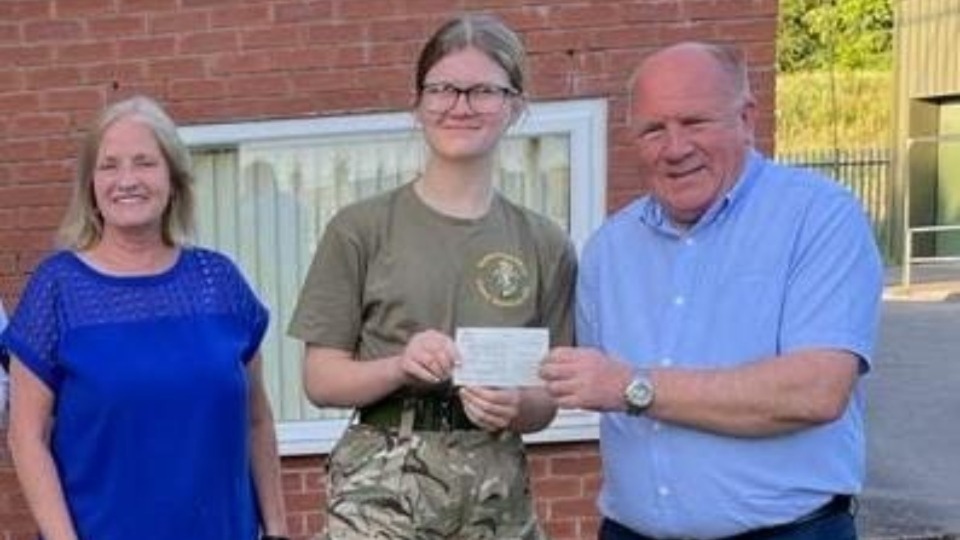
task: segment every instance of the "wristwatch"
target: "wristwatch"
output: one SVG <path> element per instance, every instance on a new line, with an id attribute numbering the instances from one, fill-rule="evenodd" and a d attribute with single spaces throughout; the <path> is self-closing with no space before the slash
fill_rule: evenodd
<path id="1" fill-rule="evenodd" d="M 640 415 L 651 405 L 654 399 L 654 388 L 651 380 L 647 374 L 643 372 L 638 372 L 628 384 L 624 390 L 623 395 L 627 408 L 626 412 L 631 415 Z"/>

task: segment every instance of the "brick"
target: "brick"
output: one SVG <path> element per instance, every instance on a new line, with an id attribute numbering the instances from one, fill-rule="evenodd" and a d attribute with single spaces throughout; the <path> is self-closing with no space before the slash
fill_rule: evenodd
<path id="1" fill-rule="evenodd" d="M 345 23 L 329 21 L 320 21 L 306 25 L 306 42 L 311 46 L 315 46 L 323 44 L 340 44 L 350 40 L 355 40 L 361 42 L 366 42 L 369 38 L 369 30 L 367 25 L 355 22 L 349 23 Z"/>
<path id="2" fill-rule="evenodd" d="M 741 20 L 717 21 L 712 25 L 712 35 L 714 40 L 731 40 L 735 39 L 742 42 L 760 42 L 768 44 L 773 48 L 776 48 L 771 44 L 775 41 L 776 35 L 776 26 L 763 19 L 751 19 L 747 20 L 739 19 Z"/>
<path id="3" fill-rule="evenodd" d="M 226 81 L 221 79 L 197 79 L 193 80 L 185 80 L 173 81 L 169 86 L 169 97 L 173 99 L 187 99 L 191 98 L 216 99 L 221 99 L 228 96 L 228 85 Z"/>
<path id="4" fill-rule="evenodd" d="M 150 61 L 146 63 L 146 76 L 150 79 L 176 79 L 201 78 L 206 75 L 206 71 L 205 64 L 202 58 L 194 57 L 174 57 L 172 58 L 163 58 Z"/>
<path id="5" fill-rule="evenodd" d="M 65 18 L 78 17 L 86 15 L 96 15 L 113 11 L 114 7 L 114 0 L 71 0 L 67 1 L 52 2 L 53 16 Z"/>
<path id="6" fill-rule="evenodd" d="M 146 32 L 146 17 L 141 14 L 134 14 L 132 15 L 114 15 L 91 19 L 87 22 L 87 26 L 90 37 L 107 39 L 112 41 L 122 37 L 142 35 Z"/>
<path id="7" fill-rule="evenodd" d="M 567 5 L 555 6 L 550 10 L 549 19 L 552 26 L 570 29 L 581 27 L 596 27 L 607 26 L 621 23 L 623 19 L 622 9 L 619 2 L 607 2 L 598 4 L 582 5 Z"/>
<path id="8" fill-rule="evenodd" d="M 91 65 L 84 69 L 84 82 L 88 85 L 99 85 L 105 88 L 109 87 L 116 89 L 146 80 L 146 63 L 139 61 L 125 61 Z"/>
<path id="9" fill-rule="evenodd" d="M 569 517 L 591 517 L 596 515 L 595 499 L 591 497 L 583 497 L 579 498 L 561 499 L 549 501 L 551 515 L 555 515 Z"/>
<path id="10" fill-rule="evenodd" d="M 525 44 L 528 49 L 528 53 L 533 54 L 541 52 L 562 51 L 574 51 L 588 48 L 589 44 L 589 35 L 583 32 L 578 31 L 558 30 L 548 30 L 546 31 L 537 31 L 529 33 L 525 38 Z"/>
<path id="11" fill-rule="evenodd" d="M 178 36 L 178 49 L 181 54 L 201 54 L 215 52 L 232 52 L 238 50 L 239 46 L 239 33 L 233 30 L 225 29 L 227 30 L 220 30 L 190 33 Z"/>
<path id="12" fill-rule="evenodd" d="M 281 23 L 295 22 L 300 23 L 317 20 L 328 20 L 333 18 L 334 12 L 333 0 L 321 0 L 323 1 L 297 2 L 285 2 L 275 4 L 273 10 L 273 17 L 276 22 Z"/>
<path id="13" fill-rule="evenodd" d="M 44 93 L 43 98 L 44 107 L 49 110 L 90 110 L 100 108 L 104 103 L 104 94 L 103 89 L 87 87 L 85 88 L 74 88 L 59 90 L 52 90 Z"/>
<path id="14" fill-rule="evenodd" d="M 284 496 L 285 505 L 288 512 L 308 511 L 320 509 L 320 504 L 319 495 L 312 493 L 292 493 L 286 492 Z"/>
<path id="15" fill-rule="evenodd" d="M 387 18 L 404 14 L 394 2 L 378 1 L 349 1 L 337 3 L 334 17 L 338 19 L 349 20 L 373 20 Z"/>
<path id="16" fill-rule="evenodd" d="M 36 136 L 52 134 L 59 134 L 65 132 L 69 124 L 69 118 L 66 114 L 34 113 L 22 113 L 14 116 L 13 121 L 13 129 L 21 136 Z"/>
<path id="17" fill-rule="evenodd" d="M 121 59 L 138 59 L 162 57 L 170 57 L 175 53 L 176 47 L 176 40 L 174 36 L 159 36 L 157 37 L 137 38 L 120 40 L 118 44 L 118 57 Z"/>
<path id="18" fill-rule="evenodd" d="M 20 37 L 19 25 L 0 22 L 0 44 L 9 44 L 18 42 Z"/>
<path id="19" fill-rule="evenodd" d="M 25 67 L 46 65 L 50 61 L 53 56 L 54 50 L 53 46 L 45 44 L 38 44 L 36 45 L 4 46 L 0 46 L 0 65 Z"/>
<path id="20" fill-rule="evenodd" d="M 39 21 L 29 21 L 23 24 L 23 35 L 26 42 L 57 42 L 70 41 L 78 39 L 82 36 L 82 27 L 78 21 L 72 20 L 43 20 Z"/>
<path id="21" fill-rule="evenodd" d="M 585 454 L 584 455 L 562 456 L 554 457 L 550 459 L 550 464 L 549 471 L 551 475 L 562 476 L 578 476 L 599 470 L 600 465 L 598 456 Z"/>
<path id="22" fill-rule="evenodd" d="M 583 487 L 580 478 L 574 477 L 546 477 L 535 479 L 532 483 L 532 489 L 538 497 L 550 499 L 565 497 L 579 497 L 583 495 Z"/>
<path id="23" fill-rule="evenodd" d="M 52 67 L 24 70 L 23 74 L 27 88 L 31 90 L 40 91 L 50 88 L 73 86 L 80 84 L 83 80 L 82 71 L 76 67 L 68 66 L 54 66 Z"/>
<path id="24" fill-rule="evenodd" d="M 411 41 L 421 45 L 426 38 L 437 26 L 434 22 L 420 18 L 408 18 L 405 20 L 396 20 L 372 21 L 369 24 L 369 39 L 371 42 L 394 41 Z"/>
<path id="25" fill-rule="evenodd" d="M 30 208 L 20 209 L 18 219 L 18 223 L 22 229 L 48 228 L 54 228 L 59 225 L 63 217 L 64 209 L 59 207 L 39 207 L 35 208 Z"/>
<path id="26" fill-rule="evenodd" d="M 135 12 L 139 13 L 148 12 L 166 11 L 171 9 L 172 3 L 168 0 L 119 0 L 119 10 L 122 12 Z"/>
<path id="27" fill-rule="evenodd" d="M 335 51 L 328 47 L 303 48 L 298 47 L 290 49 L 279 50 L 271 52 L 272 61 L 274 65 L 283 66 L 286 71 L 307 71 L 308 75 L 321 77 L 332 73 L 327 70 L 332 65 L 335 58 Z"/>
<path id="28" fill-rule="evenodd" d="M 234 7 L 230 9 L 225 9 L 213 10 L 211 13 L 211 28 L 234 28 L 236 29 L 249 27 L 262 26 L 266 23 L 272 22 L 270 7 L 265 4 L 261 5 L 246 5 Z"/>
<path id="29" fill-rule="evenodd" d="M 62 183 L 69 180 L 73 173 L 72 167 L 65 163 L 48 163 L 39 164 L 27 162 L 13 165 L 12 173 L 20 185 L 36 184 L 37 185 L 51 185 L 57 183 Z"/>
<path id="30" fill-rule="evenodd" d="M 240 73 L 254 73 L 270 71 L 277 67 L 273 62 L 273 56 L 267 51 L 256 51 L 243 53 L 219 55 L 215 58 L 211 70 L 211 76 L 230 75 Z"/>
<path id="31" fill-rule="evenodd" d="M 171 33 L 180 34 L 187 32 L 197 32 L 209 30 L 210 26 L 210 18 L 208 10 L 179 10 L 172 13 L 161 13 L 148 16 L 147 21 L 147 32 L 155 35 Z"/>
<path id="32" fill-rule="evenodd" d="M 4 0 L 0 2 L 0 20 L 31 19 L 39 18 L 51 15 L 50 4 L 47 0 Z"/>
<path id="33" fill-rule="evenodd" d="M 624 4 L 622 12 L 623 22 L 630 23 L 642 22 L 657 23 L 661 23 L 667 21 L 675 21 L 680 19 L 683 3 L 672 0 L 662 0 L 658 1 L 635 2 Z"/>
<path id="34" fill-rule="evenodd" d="M 17 92 L 24 90 L 24 76 L 22 72 L 14 70 L 4 70 L 0 72 L 0 93 Z"/>
<path id="35" fill-rule="evenodd" d="M 41 139 L 27 139 L 19 138 L 0 142 L 0 162 L 12 163 L 19 161 L 41 161 L 45 156 Z M 8 171 L 11 175 L 13 171 Z M 0 206 L 4 206 L 1 201 Z"/>
<path id="36" fill-rule="evenodd" d="M 275 49 L 305 43 L 304 37 L 306 33 L 302 28 L 290 25 L 285 26 L 275 26 L 268 28 L 247 30 L 242 32 L 240 36 L 240 46 L 241 50 Z"/>
<path id="37" fill-rule="evenodd" d="M 231 78 L 229 82 L 229 94 L 235 96 L 250 97 L 285 95 L 289 93 L 291 85 L 289 80 L 285 77 L 281 75 L 255 75 L 257 76 L 239 77 Z"/>
<path id="38" fill-rule="evenodd" d="M 360 86 L 357 78 L 355 72 L 325 71 L 312 71 L 300 74 L 294 74 L 290 76 L 290 81 L 295 92 L 314 92 L 320 90 L 329 90 L 351 88 L 355 88 Z"/>
<path id="39" fill-rule="evenodd" d="M 64 44 L 55 48 L 54 53 L 56 62 L 60 64 L 73 65 L 82 63 L 99 62 L 105 59 L 116 57 L 116 43 L 110 42 L 78 43 Z"/>

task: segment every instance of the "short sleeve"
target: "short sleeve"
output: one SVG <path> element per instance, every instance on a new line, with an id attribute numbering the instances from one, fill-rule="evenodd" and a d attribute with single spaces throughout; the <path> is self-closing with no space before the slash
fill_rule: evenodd
<path id="1" fill-rule="evenodd" d="M 56 275 L 56 266 L 48 263 L 40 265 L 29 281 L 17 307 L 2 335 L 1 345 L 17 358 L 55 393 L 58 391 L 63 375 L 58 356 L 63 322 L 60 287 Z"/>
<path id="2" fill-rule="evenodd" d="M 596 303 L 598 299 L 597 270 L 599 255 L 594 253 L 599 236 L 595 236 L 585 247 L 581 258 L 576 281 L 575 308 L 576 330 L 576 345 L 583 347 L 600 347 L 598 323 L 599 317 Z"/>
<path id="3" fill-rule="evenodd" d="M 878 319 L 883 276 L 881 260 L 869 225 L 857 201 L 846 192 L 835 192 L 811 207 L 797 247 L 797 258 L 791 270 L 790 285 L 784 304 L 781 345 L 784 351 L 815 347 L 846 349 L 863 359 L 865 370 L 871 363 Z"/>
<path id="4" fill-rule="evenodd" d="M 236 299 L 235 310 L 247 333 L 247 341 L 244 348 L 242 359 L 245 364 L 253 359 L 260 348 L 269 324 L 269 312 L 262 302 L 258 298 L 239 268 L 231 261 L 227 260 L 224 262 L 230 266 L 230 294 Z"/>
<path id="5" fill-rule="evenodd" d="M 362 246 L 356 235 L 351 233 L 354 229 L 341 215 L 339 220 L 335 217 L 327 227 L 315 254 L 300 294 L 288 331 L 289 335 L 311 345 L 351 351 L 356 349 L 362 324 L 361 317 L 365 262 Z"/>
<path id="6" fill-rule="evenodd" d="M 541 311 L 544 321 L 550 330 L 551 346 L 572 346 L 574 341 L 574 294 L 577 266 L 575 248 L 560 229 L 556 229 L 548 240 L 551 244 L 548 260 L 544 262 L 546 270 L 544 282 Z"/>

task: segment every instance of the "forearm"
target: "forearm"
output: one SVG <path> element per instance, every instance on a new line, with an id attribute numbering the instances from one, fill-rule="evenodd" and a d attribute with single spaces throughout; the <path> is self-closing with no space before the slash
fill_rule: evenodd
<path id="1" fill-rule="evenodd" d="M 251 428 L 251 444 L 253 477 L 265 534 L 283 536 L 287 535 L 285 508 L 282 492 L 279 457 L 277 451 L 277 445 L 275 429 L 272 418 L 267 421 L 260 418 Z"/>
<path id="2" fill-rule="evenodd" d="M 843 413 L 857 376 L 858 360 L 851 354 L 838 351 L 810 351 L 767 359 L 729 369 L 698 370 L 694 369 L 654 369 L 651 374 L 656 392 L 653 404 L 645 413 L 652 418 L 724 435 L 746 437 L 765 437 L 788 433 L 835 420 Z"/>
<path id="3" fill-rule="evenodd" d="M 45 442 L 37 440 L 27 440 L 16 433 L 16 425 L 11 427 L 8 443 L 17 475 L 29 508 L 43 537 L 48 540 L 77 540 L 77 535 L 68 511 L 60 480 L 53 459 Z"/>
<path id="4" fill-rule="evenodd" d="M 360 407 L 377 401 L 403 386 L 406 380 L 398 365 L 398 357 L 388 357 L 379 359 L 359 361 L 351 357 L 349 353 L 332 349 L 311 348 L 307 350 L 305 362 L 304 379 L 305 392 L 312 403 L 321 407 Z"/>
<path id="5" fill-rule="evenodd" d="M 541 430 L 548 426 L 556 416 L 557 405 L 543 387 L 529 387 L 520 390 L 521 395 L 519 413 L 510 424 L 510 429 L 519 433 L 529 433 Z"/>

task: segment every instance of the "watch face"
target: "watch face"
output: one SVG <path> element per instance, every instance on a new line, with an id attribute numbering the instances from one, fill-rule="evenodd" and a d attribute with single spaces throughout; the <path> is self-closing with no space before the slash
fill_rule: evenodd
<path id="1" fill-rule="evenodd" d="M 631 381 L 625 390 L 625 399 L 631 412 L 638 413 L 649 406 L 653 399 L 653 388 L 650 380 L 642 377 L 638 377 Z"/>

